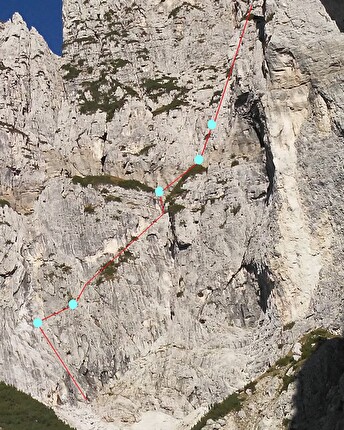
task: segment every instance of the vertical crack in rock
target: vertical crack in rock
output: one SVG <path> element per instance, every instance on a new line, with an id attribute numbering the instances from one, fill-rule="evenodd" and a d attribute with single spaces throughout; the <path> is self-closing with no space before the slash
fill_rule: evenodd
<path id="1" fill-rule="evenodd" d="M 175 215 L 169 212 L 168 213 L 171 230 L 172 236 L 172 240 L 170 240 L 170 243 L 169 250 L 173 259 L 175 259 L 176 254 L 177 240 L 176 230 L 175 223 Z"/>
<path id="2" fill-rule="evenodd" d="M 260 293 L 259 298 L 259 305 L 265 314 L 268 307 L 268 300 L 271 293 L 275 286 L 273 279 L 272 274 L 269 269 L 265 264 L 259 263 L 252 261 L 252 262 L 244 264 L 244 267 L 248 273 L 253 274 L 258 284 Z"/>
<path id="3" fill-rule="evenodd" d="M 265 149 L 265 168 L 269 183 L 266 193 L 266 203 L 269 204 L 274 188 L 275 166 L 269 138 L 264 109 L 260 100 L 252 98 L 249 93 L 242 93 L 237 99 L 235 103 L 235 107 L 240 114 L 247 119 L 255 131 L 261 147 Z"/>
<path id="4" fill-rule="evenodd" d="M 256 25 L 256 28 L 258 32 L 258 36 L 259 40 L 262 44 L 264 46 L 266 40 L 266 36 L 265 29 L 266 21 L 264 16 L 257 15 L 253 15 L 253 19 Z"/>
<path id="5" fill-rule="evenodd" d="M 191 245 L 191 243 L 186 243 L 178 239 L 176 225 L 176 215 L 170 211 L 168 208 L 168 213 L 170 224 L 172 236 L 172 239 L 170 243 L 169 250 L 171 253 L 173 260 L 175 257 L 178 249 L 179 252 L 180 251 L 188 249 Z"/>
<path id="6" fill-rule="evenodd" d="M 105 170 L 105 165 L 107 156 L 106 154 L 102 156 L 100 162 L 101 160 L 102 171 L 104 174 Z"/>
<path id="7" fill-rule="evenodd" d="M 261 102 L 257 100 L 257 101 L 253 103 L 250 112 L 253 127 L 256 133 L 259 140 L 260 144 L 265 150 L 265 163 L 266 173 L 268 177 L 269 183 L 267 191 L 266 200 L 267 204 L 269 203 L 271 194 L 272 196 L 274 183 L 275 167 L 270 144 L 267 133 L 266 120 Z"/>

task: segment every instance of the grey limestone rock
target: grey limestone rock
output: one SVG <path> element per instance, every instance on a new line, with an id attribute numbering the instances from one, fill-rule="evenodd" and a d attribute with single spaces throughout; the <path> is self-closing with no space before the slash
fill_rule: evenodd
<path id="1" fill-rule="evenodd" d="M 49 405 L 72 426 L 81 430 L 189 430 L 212 405 L 263 373 L 308 330 L 319 326 L 341 331 L 343 300 L 343 142 L 344 116 L 343 33 L 320 0 L 290 2 L 279 0 L 254 1 L 252 14 L 216 130 L 208 145 L 204 165 L 166 198 L 166 213 L 141 240 L 134 243 L 118 263 L 88 286 L 76 312 L 65 312 L 45 324 L 47 332 L 91 401 L 85 403 L 38 331 L 32 328 L 32 320 L 63 308 L 90 277 L 157 217 L 161 211 L 153 190 L 158 184 L 165 186 L 192 164 L 194 155 L 202 149 L 207 121 L 215 112 L 249 4 L 242 0 L 167 1 L 64 0 L 64 56 L 55 56 L 35 29 L 28 29 L 19 14 L 0 26 L 0 254 L 1 326 L 0 377 Z M 260 398 L 239 416 L 229 416 L 212 428 L 237 429 L 283 429 L 283 419 L 293 413 L 292 387 L 280 395 L 275 378 L 267 378 Z M 296 322 L 291 331 L 282 330 L 290 322 Z"/>

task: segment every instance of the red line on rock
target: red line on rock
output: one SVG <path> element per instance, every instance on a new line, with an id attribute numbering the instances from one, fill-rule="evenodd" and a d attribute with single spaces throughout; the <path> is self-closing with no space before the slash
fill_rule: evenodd
<path id="1" fill-rule="evenodd" d="M 66 307 L 62 309 L 53 313 L 50 315 L 42 319 L 42 321 L 44 321 L 63 312 L 69 309 L 69 307 Z"/>
<path id="2" fill-rule="evenodd" d="M 40 328 L 40 330 L 47 342 L 53 351 L 71 379 L 74 384 L 81 394 L 84 399 L 84 400 L 88 401 L 88 399 L 71 373 L 68 368 L 64 361 L 62 359 L 57 351 L 42 328 Z"/>
<path id="3" fill-rule="evenodd" d="M 84 292 L 87 286 L 99 275 L 115 260 L 123 253 L 135 242 L 148 230 L 166 213 L 164 212 L 158 217 L 136 237 L 133 239 L 122 249 L 110 260 L 100 269 L 85 283 L 80 292 L 77 298 L 77 300 L 79 300 Z"/>
<path id="4" fill-rule="evenodd" d="M 194 164 L 191 166 L 181 174 L 177 177 L 164 188 L 164 191 L 171 187 L 171 186 L 185 175 L 190 171 L 197 165 L 195 164 Z"/>
<path id="5" fill-rule="evenodd" d="M 242 43 L 243 38 L 245 34 L 247 26 L 251 13 L 253 6 L 254 5 L 251 5 L 248 12 L 245 22 L 245 24 L 240 37 L 230 68 L 225 84 L 224 88 L 222 92 L 220 100 L 213 120 L 217 121 L 225 96 L 229 82 L 231 78 L 235 63 Z M 207 135 L 205 141 L 201 154 L 202 155 L 204 155 L 209 139 L 211 135 L 211 130 L 210 130 Z"/>
<path id="6" fill-rule="evenodd" d="M 201 152 L 202 157 L 203 156 L 207 146 L 209 140 L 211 136 L 211 131 L 210 129 L 206 136 L 205 141 L 203 148 Z"/>
<path id="7" fill-rule="evenodd" d="M 131 246 L 135 242 L 141 237 L 166 213 L 162 197 L 159 200 L 162 212 L 159 217 L 153 220 L 138 236 L 134 238 L 110 260 L 95 273 L 83 286 L 77 298 L 79 301 L 87 286 L 111 264 L 115 260 Z M 214 118 L 215 121 L 217 121 L 227 89 L 243 39 L 253 6 L 250 5 L 243 30 L 240 37 L 235 54 L 232 60 L 232 62 L 219 103 Z M 88 401 L 88 399 L 80 387 L 64 362 L 42 328 L 40 330 L 44 337 L 71 379 L 74 384 L 81 394 L 84 400 Z M 177 177 L 164 188 L 164 191 L 168 190 L 170 187 L 194 168 L 197 164 L 194 164 Z M 206 136 L 203 148 L 201 154 L 203 156 L 212 133 L 212 130 L 209 130 Z M 44 321 L 69 309 L 69 307 L 66 307 L 42 319 Z"/>
<path id="8" fill-rule="evenodd" d="M 163 214 L 165 211 L 164 206 L 163 199 L 161 196 L 159 200 L 160 204 L 160 206 Z"/>

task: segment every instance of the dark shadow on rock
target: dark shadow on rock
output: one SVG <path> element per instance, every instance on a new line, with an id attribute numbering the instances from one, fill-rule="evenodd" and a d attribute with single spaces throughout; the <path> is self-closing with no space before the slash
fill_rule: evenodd
<path id="1" fill-rule="evenodd" d="M 341 32 L 344 32 L 344 4 L 343 0 L 321 0 L 321 4 L 322 3 L 331 19 L 335 21 L 338 27 Z"/>
<path id="2" fill-rule="evenodd" d="M 321 341 L 317 349 L 306 360 L 301 369 L 297 375 L 297 391 L 293 399 L 296 412 L 289 425 L 289 430 L 344 430 L 344 338 L 334 338 Z"/>

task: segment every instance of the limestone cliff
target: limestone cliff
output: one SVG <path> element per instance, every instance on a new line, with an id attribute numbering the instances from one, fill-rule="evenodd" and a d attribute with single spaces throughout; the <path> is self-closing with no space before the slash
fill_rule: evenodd
<path id="1" fill-rule="evenodd" d="M 343 300 L 343 205 L 344 56 L 343 11 L 334 0 L 291 2 L 280 0 L 254 1 L 252 15 L 217 128 L 209 144 L 203 165 L 166 198 L 167 214 L 112 269 L 89 286 L 76 312 L 66 312 L 46 323 L 47 332 L 91 401 L 85 404 L 39 332 L 32 327 L 32 318 L 45 316 L 65 306 L 91 276 L 156 217 L 160 209 L 153 191 L 157 185 L 165 185 L 191 165 L 194 156 L 202 147 L 207 121 L 214 114 L 249 4 L 238 0 L 135 0 L 64 0 L 64 46 L 62 59 L 54 55 L 34 29 L 29 31 L 18 13 L 9 22 L 0 24 L 0 251 L 1 325 L 0 378 L 53 407 L 60 416 L 77 429 L 148 430 L 189 430 L 210 406 L 254 380 L 265 381 L 265 371 L 299 344 L 307 331 L 321 327 L 337 335 L 341 333 Z M 242 428 L 234 423 L 244 415 L 208 425 L 212 428 L 283 429 L 293 415 L 293 391 L 285 400 L 276 387 L 277 402 L 256 409 Z M 264 388 L 258 403 L 266 400 Z"/>

